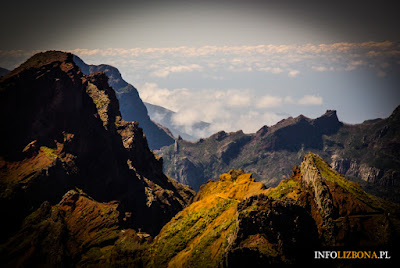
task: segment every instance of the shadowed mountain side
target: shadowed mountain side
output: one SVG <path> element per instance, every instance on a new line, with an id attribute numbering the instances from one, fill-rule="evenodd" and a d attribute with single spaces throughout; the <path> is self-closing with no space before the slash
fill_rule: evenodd
<path id="1" fill-rule="evenodd" d="M 2 264 L 11 267 L 21 266 L 32 267 L 85 267 L 126 266 L 136 262 L 139 266 L 141 262 L 143 248 L 152 241 L 151 235 L 126 228 L 131 220 L 130 214 L 125 212 L 121 204 L 116 201 L 105 203 L 97 202 L 81 191 L 71 190 L 65 194 L 58 204 L 51 206 L 47 201 L 42 204 L 40 208 L 26 218 L 20 231 L 6 243 L 0 247 L 0 259 Z"/>
<path id="2" fill-rule="evenodd" d="M 233 170 L 202 186 L 192 203 L 172 218 L 153 240 L 147 233 L 138 232 L 129 228 L 134 217 L 118 202 L 99 203 L 80 190 L 72 190 L 66 193 L 59 203 L 51 206 L 47 201 L 26 218 L 21 228 L 7 243 L 0 246 L 0 261 L 7 265 L 75 267 L 90 266 L 177 267 L 260 267 L 289 264 L 303 265 L 312 263 L 315 249 L 329 248 L 383 248 L 392 252 L 400 236 L 399 205 L 385 201 L 365 193 L 358 184 L 347 180 L 335 171 L 320 156 L 310 153 L 304 157 L 300 167 L 294 166 L 291 177 L 284 180 L 275 188 L 267 188 L 242 170 Z M 346 265 L 348 260 L 335 260 L 335 265 Z M 399 257 L 394 255 L 391 260 L 394 264 Z"/>
<path id="3" fill-rule="evenodd" d="M 9 215 L 3 219 L 4 227 L 0 233 L 2 241 L 18 229 L 23 219 L 45 201 L 56 204 L 67 191 L 78 187 L 98 201 L 105 202 L 117 199 L 132 216 L 131 226 L 155 235 L 166 222 L 189 202 L 194 193 L 188 188 L 165 176 L 162 171 L 162 159 L 153 154 L 148 147 L 146 138 L 136 122 L 126 122 L 121 117 L 115 92 L 108 84 L 108 77 L 103 73 L 84 75 L 74 62 L 72 54 L 54 51 L 37 54 L 0 80 L 0 120 L 3 126 L 0 135 L 0 205 L 3 215 Z"/>
<path id="4" fill-rule="evenodd" d="M 369 192 L 389 200 L 399 202 L 400 180 L 400 108 L 397 108 L 389 118 L 366 121 L 362 124 L 352 125 L 344 124 L 339 121 L 335 111 L 328 110 L 324 115 L 315 119 L 310 119 L 301 115 L 295 118 L 289 117 L 270 127 L 265 126 L 253 134 L 245 134 L 241 131 L 230 133 L 220 132 L 194 143 L 176 139 L 175 144 L 164 148 L 158 153 L 164 158 L 164 169 L 167 174 L 181 182 L 190 185 L 196 190 L 204 183 L 206 178 L 214 177 L 230 168 L 244 168 L 253 173 L 256 179 L 263 182 L 268 186 L 276 186 L 281 180 L 290 175 L 292 163 L 299 164 L 305 151 L 311 151 L 320 155 L 331 163 L 334 168 L 349 178 L 358 182 Z"/>
<path id="5" fill-rule="evenodd" d="M 160 127 L 151 120 L 148 114 L 146 107 L 142 101 L 135 87 L 125 81 L 122 77 L 118 69 L 112 66 L 103 64 L 99 65 L 89 65 L 85 63 L 78 57 L 74 56 L 73 61 L 80 67 L 82 72 L 87 75 L 97 72 L 103 72 L 107 75 L 109 84 L 115 91 L 120 104 L 120 110 L 123 119 L 127 121 L 138 121 L 146 136 L 150 149 L 159 149 L 164 146 L 169 145 L 173 143 L 173 137 L 161 127 Z"/>
<path id="6" fill-rule="evenodd" d="M 10 72 L 10 71 L 4 68 L 0 67 L 0 77 L 4 76 Z"/>
<path id="7" fill-rule="evenodd" d="M 218 267 L 237 267 L 250 266 L 263 267 L 267 265 L 295 264 L 310 263 L 313 250 L 325 246 L 336 247 L 341 246 L 350 247 L 378 247 L 393 248 L 399 236 L 399 206 L 382 200 L 365 193 L 360 186 L 347 180 L 336 172 L 316 154 L 306 154 L 300 167 L 295 166 L 289 179 L 284 180 L 275 188 L 266 189 L 262 183 L 255 182 L 251 175 L 239 170 L 233 170 L 220 176 L 219 180 L 209 182 L 201 187 L 192 204 L 176 215 L 162 230 L 155 240 L 150 250 L 152 254 L 149 260 L 150 266 L 155 267 L 179 266 Z"/>

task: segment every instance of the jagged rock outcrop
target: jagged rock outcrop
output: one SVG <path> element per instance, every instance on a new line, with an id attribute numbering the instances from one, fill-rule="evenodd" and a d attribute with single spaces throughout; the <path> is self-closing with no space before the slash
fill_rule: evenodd
<path id="1" fill-rule="evenodd" d="M 380 245 L 393 246 L 394 240 L 388 237 L 399 235 L 399 227 L 395 223 L 400 214 L 400 207 L 396 204 L 390 203 L 370 195 L 363 191 L 359 184 L 347 180 L 331 168 L 323 159 L 316 155 L 310 153 L 305 156 L 301 165 L 300 170 L 302 181 L 302 186 L 310 189 L 308 191 L 313 200 L 309 205 L 305 205 L 311 207 L 311 213 L 317 224 L 321 240 L 324 245 L 336 246 L 351 245 Z M 305 195 L 299 199 L 302 202 L 308 199 Z M 395 214 L 391 220 L 387 217 L 391 214 Z"/>
<path id="2" fill-rule="evenodd" d="M 189 185 L 196 189 L 205 181 L 195 182 L 204 178 L 217 176 L 231 167 L 237 169 L 245 167 L 250 171 L 254 173 L 256 178 L 264 182 L 268 185 L 277 185 L 281 179 L 290 175 L 291 169 L 291 163 L 299 162 L 301 158 L 297 156 L 298 152 L 311 148 L 317 150 L 323 149 L 323 136 L 337 132 L 339 128 L 343 125 L 338 119 L 335 111 L 328 110 L 325 114 L 316 119 L 310 119 L 302 115 L 296 118 L 291 117 L 278 123 L 271 127 L 264 126 L 256 134 L 245 134 L 241 131 L 231 133 L 227 133 L 223 131 L 217 133 L 204 140 L 193 143 L 185 141 L 177 142 L 181 149 L 179 153 L 171 154 L 171 147 L 163 148 L 160 153 L 165 160 L 165 172 L 179 181 L 184 182 L 191 181 L 195 183 Z M 174 172 L 173 163 L 179 164 L 182 158 L 186 162 L 191 162 L 191 166 L 198 166 L 201 164 L 204 168 L 204 174 L 196 178 L 190 175 L 194 173 L 188 169 L 185 169 L 180 172 L 183 176 L 179 176 Z M 266 182 L 266 177 L 270 180 Z"/>
<path id="3" fill-rule="evenodd" d="M 268 186 L 277 186 L 281 180 L 291 175 L 292 164 L 299 165 L 306 152 L 311 151 L 321 156 L 333 165 L 335 169 L 350 179 L 361 183 L 364 189 L 371 193 L 391 201 L 400 202 L 400 162 L 400 106 L 393 113 L 389 118 L 372 120 L 367 121 L 361 124 L 353 125 L 344 124 L 338 120 L 336 111 L 329 110 L 323 115 L 315 119 L 311 119 L 301 115 L 295 118 L 289 117 L 272 126 L 265 126 L 253 134 L 245 134 L 239 131 L 234 133 L 220 132 L 194 143 L 185 141 L 178 141 L 179 153 L 172 153 L 172 146 L 163 148 L 160 152 L 164 159 L 164 169 L 166 173 L 184 183 L 188 182 L 195 189 L 205 182 L 203 178 L 215 177 L 231 168 L 244 168 L 253 174 L 256 179 L 263 182 Z M 200 175 L 189 169 L 202 165 L 204 172 Z M 183 167 L 177 175 L 174 169 L 176 165 Z M 191 165 L 181 165 L 183 161 Z"/>
<path id="4" fill-rule="evenodd" d="M 217 177 L 232 166 L 240 170 L 241 166 L 236 164 L 235 160 L 236 156 L 240 154 L 242 149 L 250 140 L 250 136 L 245 134 L 241 131 L 232 133 L 228 133 L 221 131 L 206 139 L 200 139 L 195 144 L 181 139 L 176 139 L 174 146 L 167 147 L 157 152 L 165 159 L 164 164 L 164 172 L 170 176 L 177 179 L 180 182 L 189 185 L 196 190 L 200 189 L 200 186 L 206 182 L 206 178 Z"/>
<path id="5" fill-rule="evenodd" d="M 151 267 L 184 266 L 215 267 L 231 267 L 279 265 L 290 264 L 309 264 L 313 259 L 309 252 L 326 247 L 358 247 L 392 248 L 400 235 L 399 219 L 400 215 L 399 205 L 379 199 L 364 192 L 359 185 L 347 180 L 335 171 L 319 156 L 309 153 L 304 158 L 300 167 L 294 166 L 291 177 L 282 181 L 277 187 L 266 189 L 262 183 L 255 182 L 251 175 L 241 170 L 232 170 L 228 173 L 221 175 L 217 181 L 210 181 L 201 187 L 192 204 L 176 215 L 162 230 L 150 247 L 151 254 L 147 264 Z"/>
<path id="6" fill-rule="evenodd" d="M 54 204 L 58 203 L 66 191 L 78 187 L 96 200 L 103 202 L 118 200 L 121 204 L 132 216 L 131 227 L 156 234 L 166 222 L 189 202 L 194 192 L 164 175 L 162 171 L 162 159 L 155 155 L 148 147 L 146 138 L 136 122 L 126 122 L 121 117 L 115 92 L 108 84 L 108 77 L 103 73 L 83 74 L 78 66 L 74 63 L 72 54 L 54 51 L 37 54 L 0 80 L 0 120 L 3 126 L 0 135 L 0 203 L 1 213 L 9 216 L 3 219 L 4 228 L 1 233 L 2 242 L 17 230 L 26 216 L 35 210 L 45 201 Z"/>
<path id="7" fill-rule="evenodd" d="M 275 200 L 263 194 L 246 199 L 238 204 L 237 209 L 237 224 L 234 242 L 232 243 L 230 248 L 225 255 L 223 262 L 223 267 L 242 267 L 249 264 L 256 265 L 282 264 L 283 255 L 286 263 L 294 263 L 298 264 L 307 261 L 307 252 L 319 245 L 317 229 L 312 217 L 303 207 L 290 200 Z M 253 256 L 249 261 L 249 255 Z"/>
<path id="8" fill-rule="evenodd" d="M 69 191 L 57 205 L 51 206 L 48 202 L 44 202 L 39 209 L 26 218 L 22 228 L 6 244 L 2 245 L 0 257 L 3 263 L 8 264 L 66 266 L 104 266 L 185 267 L 191 266 L 202 267 L 233 267 L 295 264 L 299 265 L 308 264 L 313 260 L 313 250 L 323 248 L 323 246 L 353 248 L 367 247 L 392 249 L 400 236 L 399 218 L 400 214 L 400 207 L 367 194 L 356 184 L 347 180 L 336 172 L 319 156 L 312 154 L 307 154 L 300 167 L 295 166 L 291 177 L 283 181 L 275 188 L 267 188 L 242 170 L 233 170 L 202 186 L 191 204 L 176 215 L 163 228 L 154 240 L 148 234 L 129 229 L 135 217 L 119 202 L 99 203 L 80 190 Z"/>
<path id="9" fill-rule="evenodd" d="M 10 267 L 14 266 L 33 267 L 64 267 L 111 266 L 140 265 L 143 253 L 141 249 L 152 241 L 150 235 L 143 233 L 139 233 L 132 229 L 125 229 L 131 219 L 129 213 L 125 213 L 120 203 L 114 201 L 107 203 L 99 203 L 84 193 L 75 190 L 71 190 L 65 194 L 60 202 L 53 207 L 47 201 L 42 204 L 40 208 L 26 218 L 20 231 L 5 244 L 1 246 L 0 260 L 2 264 Z"/>
<path id="10" fill-rule="evenodd" d="M 329 241 L 324 241 L 330 245 L 334 245 L 335 243 L 333 234 L 335 225 L 334 224 L 333 219 L 335 219 L 337 215 L 335 208 L 333 204 L 333 199 L 331 193 L 320 172 L 314 162 L 314 156 L 311 154 L 307 154 L 301 164 L 300 168 L 302 177 L 302 182 L 304 186 L 309 188 L 312 195 L 317 206 L 319 213 L 323 218 L 326 235 L 329 239 Z"/>
<path id="11" fill-rule="evenodd" d="M 86 76 L 97 72 L 104 72 L 107 76 L 109 85 L 116 91 L 116 96 L 119 100 L 120 110 L 123 119 L 127 121 L 138 121 L 146 136 L 150 148 L 154 150 L 171 144 L 174 142 L 172 134 L 167 130 L 152 121 L 149 116 L 147 110 L 138 93 L 137 89 L 123 79 L 118 69 L 112 66 L 104 64 L 98 65 L 89 65 L 84 62 L 77 56 L 72 56 L 75 63 Z"/>
<path id="12" fill-rule="evenodd" d="M 302 115 L 301 115 L 296 118 L 289 118 L 281 121 L 268 129 L 269 136 L 267 140 L 266 148 L 270 150 L 287 150 L 293 152 L 297 152 L 303 147 L 309 149 L 323 149 L 323 135 L 335 134 L 343 124 L 338 119 L 336 111 L 328 110 L 325 114 L 318 118 L 314 119 L 310 119 Z"/>
<path id="13" fill-rule="evenodd" d="M 381 180 L 383 176 L 383 171 L 374 167 L 370 167 L 366 164 L 358 164 L 357 161 L 352 160 L 348 159 L 341 159 L 337 160 L 333 160 L 332 167 L 340 173 L 345 175 L 354 177 L 359 178 L 364 181 L 369 183 L 385 185 L 390 186 L 390 183 L 399 183 L 400 181 L 395 180 L 391 181 Z"/>

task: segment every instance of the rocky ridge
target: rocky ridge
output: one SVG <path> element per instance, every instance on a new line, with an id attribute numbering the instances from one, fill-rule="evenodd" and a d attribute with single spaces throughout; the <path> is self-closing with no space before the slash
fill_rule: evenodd
<path id="1" fill-rule="evenodd" d="M 73 57 L 74 62 L 86 76 L 97 72 L 104 72 L 108 78 L 109 85 L 115 90 L 116 96 L 119 100 L 120 110 L 123 119 L 127 121 L 138 121 L 146 136 L 150 149 L 159 149 L 164 146 L 171 145 L 174 141 L 174 137 L 170 132 L 150 119 L 147 108 L 141 99 L 136 88 L 123 79 L 118 69 L 112 66 L 104 64 L 98 65 L 89 65 L 75 55 Z"/>
<path id="2" fill-rule="evenodd" d="M 148 147 L 146 138 L 136 122 L 127 122 L 121 118 L 118 101 L 114 91 L 108 84 L 108 77 L 103 73 L 83 74 L 78 66 L 74 63 L 72 54 L 54 51 L 37 54 L 0 80 L 0 118 L 4 128 L 0 135 L 0 191 L 0 204 L 2 215 L 10 215 L 3 220 L 5 227 L 1 233 L 2 242 L 19 229 L 24 218 L 42 205 L 46 200 L 51 204 L 57 204 L 66 192 L 77 187 L 98 201 L 107 202 L 118 200 L 127 212 L 132 215 L 131 227 L 136 230 L 140 229 L 155 235 L 167 221 L 187 204 L 194 194 L 192 190 L 165 176 L 162 171 L 162 159 L 155 155 Z"/>
<path id="3" fill-rule="evenodd" d="M 150 243 L 152 239 L 149 234 L 138 232 L 132 229 L 126 229 L 131 219 L 129 213 L 124 211 L 120 203 L 116 201 L 105 203 L 99 203 L 81 191 L 71 190 L 65 194 L 60 202 L 52 207 L 48 201 L 43 203 L 40 208 L 26 218 L 20 231 L 5 244 L 1 246 L 0 261 L 7 266 L 52 267 L 67 267 L 122 266 L 141 262 L 142 254 L 141 248 Z"/>
<path id="4" fill-rule="evenodd" d="M 300 167 L 294 166 L 291 177 L 284 180 L 275 188 L 267 188 L 242 170 L 233 170 L 220 176 L 219 180 L 209 182 L 201 187 L 192 204 L 176 215 L 161 231 L 150 248 L 149 267 L 163 267 L 179 265 L 184 266 L 196 265 L 200 267 L 241 267 L 245 265 L 256 265 L 256 266 L 311 263 L 310 253 L 316 248 L 329 247 L 379 247 L 392 248 L 400 234 L 399 216 L 400 211 L 398 205 L 381 200 L 364 192 L 359 185 L 347 180 L 335 171 L 319 156 L 309 153 L 304 158 Z"/>
<path id="5" fill-rule="evenodd" d="M 323 157 L 338 171 L 350 179 L 358 182 L 369 192 L 389 200 L 400 202 L 398 197 L 400 176 L 399 150 L 400 140 L 400 125 L 399 108 L 397 108 L 389 118 L 367 121 L 361 124 L 353 125 L 344 124 L 339 121 L 335 111 L 329 110 L 319 118 L 313 119 L 302 116 L 285 119 L 270 127 L 265 126 L 253 134 L 245 134 L 241 131 L 229 133 L 220 132 L 194 143 L 182 140 L 177 140 L 175 145 L 163 148 L 159 153 L 164 159 L 164 172 L 181 182 L 189 185 L 196 189 L 204 182 L 204 178 L 213 177 L 232 168 L 238 169 L 243 168 L 253 173 L 255 178 L 269 186 L 276 186 L 283 179 L 291 174 L 292 164 L 299 164 L 306 151 L 311 151 Z M 179 151 L 174 150 L 179 146 Z"/>

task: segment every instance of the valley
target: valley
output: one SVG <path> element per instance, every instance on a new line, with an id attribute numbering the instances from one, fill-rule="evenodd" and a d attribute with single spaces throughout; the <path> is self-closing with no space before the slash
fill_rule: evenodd
<path id="1" fill-rule="evenodd" d="M 328 248 L 377 248 L 393 251 L 400 236 L 399 175 L 400 107 L 389 118 L 366 121 L 362 124 L 350 125 L 339 121 L 336 111 L 330 110 L 313 120 L 302 115 L 285 119 L 272 126 L 265 126 L 255 133 L 247 135 L 241 131 L 229 133 L 222 131 L 196 141 L 188 141 L 179 136 L 175 138 L 168 129 L 152 121 L 145 106 L 135 88 L 123 80 L 118 70 L 110 65 L 88 65 L 70 52 L 48 51 L 35 54 L 21 65 L 0 78 L 0 120 L 3 126 L 0 136 L 0 204 L 3 226 L 0 235 L 0 264 L 5 267 L 231 267 L 303 264 L 313 263 L 314 250 Z M 349 264 L 344 260 L 334 264 L 340 266 Z M 200 127 L 207 127 L 207 123 L 199 121 Z"/>

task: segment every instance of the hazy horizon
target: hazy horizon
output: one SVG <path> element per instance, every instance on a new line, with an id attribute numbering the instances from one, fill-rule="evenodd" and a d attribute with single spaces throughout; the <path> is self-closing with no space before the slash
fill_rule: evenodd
<path id="1" fill-rule="evenodd" d="M 340 1 L 333 3 L 309 1 L 199 1 L 177 1 L 160 1 L 121 1 L 115 2 L 101 1 L 71 2 L 63 5 L 45 1 L 18 5 L 18 1 L 6 3 L 0 13 L 3 24 L 13 22 L 11 27 L 5 28 L 5 40 L 0 45 L 0 66 L 10 69 L 21 63 L 36 52 L 52 49 L 72 52 L 89 64 L 109 64 L 118 68 L 125 80 L 137 88 L 142 100 L 177 112 L 173 119 L 175 124 L 184 126 L 188 133 L 197 137 L 207 136 L 220 130 L 254 132 L 264 125 L 272 125 L 289 115 L 294 117 L 301 114 L 314 119 L 329 109 L 337 109 L 339 120 L 348 123 L 360 123 L 368 119 L 387 117 L 400 103 L 400 92 L 398 88 L 400 76 L 400 45 L 399 20 L 392 2 L 378 3 L 371 1 Z M 202 133 L 194 133 L 191 126 L 198 121 L 211 122 L 211 128 Z"/>

